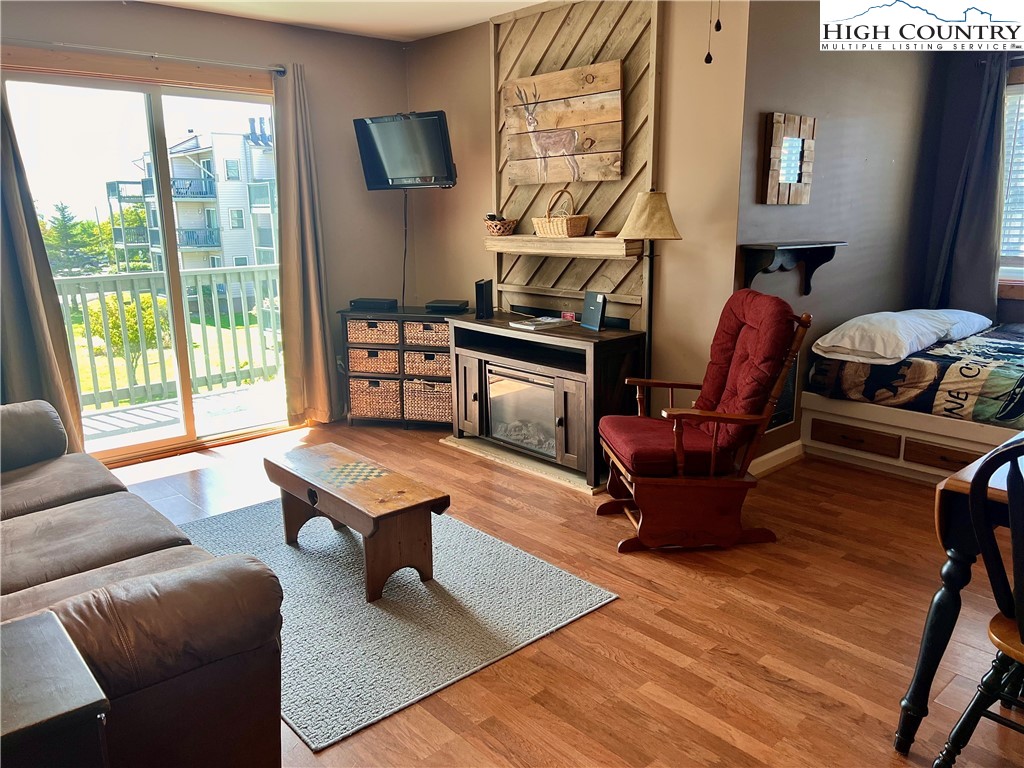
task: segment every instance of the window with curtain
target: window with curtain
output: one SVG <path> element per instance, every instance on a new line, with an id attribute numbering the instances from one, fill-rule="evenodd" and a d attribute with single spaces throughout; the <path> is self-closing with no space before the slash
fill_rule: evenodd
<path id="1" fill-rule="evenodd" d="M 1001 283 L 1024 283 L 1024 83 L 1007 85 L 1004 118 L 1004 199 L 1001 227 L 999 279 Z"/>

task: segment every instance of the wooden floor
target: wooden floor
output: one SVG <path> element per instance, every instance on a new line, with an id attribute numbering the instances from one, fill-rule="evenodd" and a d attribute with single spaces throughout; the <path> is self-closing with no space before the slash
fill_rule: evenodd
<path id="1" fill-rule="evenodd" d="M 612 591 L 620 599 L 462 681 L 315 755 L 284 725 L 282 763 L 287 766 L 869 766 L 929 766 L 994 654 L 984 630 L 995 608 L 980 568 L 966 593 L 960 623 L 935 680 L 932 705 L 908 760 L 890 749 L 900 701 L 911 674 L 926 610 L 944 557 L 933 535 L 932 488 L 808 458 L 764 478 L 744 507 L 748 524 L 770 526 L 780 541 L 722 551 L 616 554 L 615 543 L 630 531 L 626 520 L 593 515 L 602 497 L 590 497 L 437 444 L 443 432 L 336 426 L 296 432 L 117 470 L 117 475 L 178 523 L 275 497 L 262 469 L 262 456 L 300 442 L 334 441 L 451 493 L 453 516 Z M 984 720 L 957 766 L 1024 766 L 1024 737 Z"/>

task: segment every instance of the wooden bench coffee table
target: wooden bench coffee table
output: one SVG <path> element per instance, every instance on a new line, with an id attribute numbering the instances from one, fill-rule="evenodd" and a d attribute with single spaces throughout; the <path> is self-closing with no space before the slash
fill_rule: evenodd
<path id="1" fill-rule="evenodd" d="M 450 505 L 450 497 L 338 446 L 331 443 L 297 448 L 275 458 L 264 458 L 268 478 L 281 488 L 282 505 L 286 544 L 297 545 L 299 529 L 310 519 L 319 516 L 328 518 L 337 530 L 344 525 L 362 534 L 364 541 L 367 601 L 372 602 L 381 597 L 384 585 L 391 574 L 403 567 L 415 567 L 423 582 L 433 578 L 431 513 L 442 514 Z"/>

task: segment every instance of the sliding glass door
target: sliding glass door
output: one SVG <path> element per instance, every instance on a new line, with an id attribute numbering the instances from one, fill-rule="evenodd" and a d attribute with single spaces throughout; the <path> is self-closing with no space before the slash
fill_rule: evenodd
<path id="1" fill-rule="evenodd" d="M 73 80 L 17 79 L 12 75 L 4 84 L 63 313 L 81 399 L 87 451 L 120 456 L 284 421 L 284 402 L 278 298 L 277 215 L 272 116 L 269 100 L 240 100 L 228 94 Z"/>

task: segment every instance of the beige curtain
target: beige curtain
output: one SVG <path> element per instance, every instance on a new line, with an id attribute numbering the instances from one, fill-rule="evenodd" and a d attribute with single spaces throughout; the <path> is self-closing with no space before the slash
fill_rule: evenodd
<path id="1" fill-rule="evenodd" d="M 309 111 L 302 65 L 292 64 L 283 76 L 275 77 L 275 134 L 279 203 L 280 305 L 288 416 L 289 424 L 301 424 L 308 420 L 328 422 L 339 416 L 330 311 L 327 305 L 326 275 L 316 168 Z"/>
<path id="2" fill-rule="evenodd" d="M 81 410 L 75 376 L 58 298 L 10 117 L 5 92 L 2 97 L 2 159 L 0 178 L 2 185 L 2 249 L 0 253 L 0 401 L 6 403 L 42 399 L 52 404 L 64 423 L 68 438 L 68 450 L 75 453 L 83 450 Z"/>

